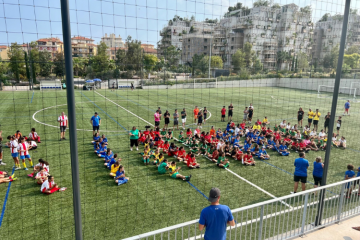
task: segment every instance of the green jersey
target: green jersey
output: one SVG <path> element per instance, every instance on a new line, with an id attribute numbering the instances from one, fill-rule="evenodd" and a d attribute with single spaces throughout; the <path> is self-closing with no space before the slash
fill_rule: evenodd
<path id="1" fill-rule="evenodd" d="M 217 162 L 217 164 L 221 164 L 224 160 L 225 162 L 225 157 L 219 156 Z"/>
<path id="2" fill-rule="evenodd" d="M 179 140 L 183 140 L 183 135 L 181 133 L 178 138 Z"/>
<path id="3" fill-rule="evenodd" d="M 161 133 L 159 133 L 163 136 L 164 136 L 166 135 L 166 131 L 161 131 Z"/>
<path id="4" fill-rule="evenodd" d="M 167 173 L 166 172 L 167 163 L 163 162 L 158 166 L 158 172 L 161 174 Z"/>
<path id="5" fill-rule="evenodd" d="M 280 129 L 278 127 L 274 127 L 274 131 L 278 131 Z"/>

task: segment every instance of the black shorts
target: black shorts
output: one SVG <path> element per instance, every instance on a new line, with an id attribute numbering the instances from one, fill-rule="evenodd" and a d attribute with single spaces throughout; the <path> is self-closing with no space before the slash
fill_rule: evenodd
<path id="1" fill-rule="evenodd" d="M 60 126 L 60 132 L 65 132 L 67 127 L 65 126 Z"/>
<path id="2" fill-rule="evenodd" d="M 225 118 L 225 115 L 222 115 L 222 118 Z"/>
<path id="3" fill-rule="evenodd" d="M 301 181 L 301 183 L 306 183 L 307 181 L 307 177 L 298 176 L 294 175 L 294 182 L 297 182 Z"/>
<path id="4" fill-rule="evenodd" d="M 174 125 L 178 125 L 178 120 L 174 120 Z"/>
<path id="5" fill-rule="evenodd" d="M 138 139 L 130 139 L 130 145 L 132 148 L 135 144 L 136 147 L 138 147 Z"/>
<path id="6" fill-rule="evenodd" d="M 317 177 L 313 175 L 314 183 L 314 185 L 320 185 L 322 180 L 322 177 Z"/>
<path id="7" fill-rule="evenodd" d="M 314 125 L 318 125 L 318 121 L 320 120 L 314 120 L 313 123 Z"/>
<path id="8" fill-rule="evenodd" d="M 250 114 L 249 113 L 248 118 L 252 118 L 252 116 L 254 115 Z"/>
<path id="9" fill-rule="evenodd" d="M 337 127 L 337 130 L 340 130 L 340 127 Z"/>
<path id="10" fill-rule="evenodd" d="M 233 112 L 231 111 L 229 111 L 228 114 L 229 118 L 231 116 L 232 117 L 233 116 Z"/>
<path id="11" fill-rule="evenodd" d="M 308 119 L 308 123 L 312 123 L 312 119 Z"/>
<path id="12" fill-rule="evenodd" d="M 170 123 L 170 119 L 169 118 L 165 118 L 165 124 L 169 124 Z"/>
<path id="13" fill-rule="evenodd" d="M 159 126 L 160 125 L 160 121 L 155 121 L 155 126 Z"/>
<path id="14" fill-rule="evenodd" d="M 204 118 L 206 121 L 207 118 L 207 114 L 204 114 Z"/>
<path id="15" fill-rule="evenodd" d="M 203 119 L 201 118 L 200 119 L 199 117 L 198 122 L 200 125 L 203 121 Z"/>
<path id="16" fill-rule="evenodd" d="M 99 127 L 101 126 L 93 126 L 93 131 L 99 131 Z"/>
<path id="17" fill-rule="evenodd" d="M 325 122 L 324 125 L 325 129 L 327 127 L 329 127 L 329 122 Z"/>
<path id="18" fill-rule="evenodd" d="M 298 121 L 300 121 L 304 118 L 298 116 Z"/>

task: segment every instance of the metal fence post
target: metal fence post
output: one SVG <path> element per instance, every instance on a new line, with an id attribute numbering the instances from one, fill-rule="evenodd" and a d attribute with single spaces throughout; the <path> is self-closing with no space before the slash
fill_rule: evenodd
<path id="1" fill-rule="evenodd" d="M 66 87 L 67 95 L 67 101 L 69 121 L 70 152 L 71 158 L 72 188 L 73 186 L 73 207 L 74 211 L 75 231 L 75 238 L 78 240 L 83 240 L 82 229 L 81 202 L 80 199 L 80 188 L 79 169 L 78 160 L 77 137 L 75 107 L 75 99 L 73 75 L 72 51 L 71 44 L 70 16 L 69 11 L 69 4 L 68 0 L 61 0 L 62 31 L 63 31 L 64 54 L 65 58 L 66 81 L 67 89 Z"/>
<path id="2" fill-rule="evenodd" d="M 343 60 L 346 38 L 351 0 L 346 0 L 344 11 L 343 23 L 339 51 L 334 88 L 333 97 L 331 109 L 331 114 L 328 131 L 328 140 L 332 139 L 333 130 L 335 122 L 336 114 L 336 109 L 338 100 L 338 96 L 340 84 Z M 322 180 L 321 185 L 322 186 L 326 185 L 327 175 L 330 160 L 331 144 L 327 144 L 324 162 L 324 168 Z M 315 226 L 320 225 L 321 223 L 321 219 L 323 208 L 325 196 L 325 191 L 324 189 L 320 191 L 319 202 L 318 210 L 315 222 Z"/>
<path id="3" fill-rule="evenodd" d="M 262 233 L 263 223 L 264 209 L 264 205 L 262 205 L 261 208 L 260 214 L 259 225 L 258 236 L 258 240 L 261 240 L 262 238 Z"/>
<path id="4" fill-rule="evenodd" d="M 338 223 L 340 223 L 341 217 L 342 208 L 344 199 L 345 189 L 345 184 L 342 184 L 341 189 L 339 203 L 338 210 L 337 219 Z"/>
<path id="5" fill-rule="evenodd" d="M 307 210 L 308 199 L 309 193 L 306 193 L 305 197 L 304 206 L 302 220 L 301 231 L 300 236 L 303 235 L 304 235 L 305 231 L 305 222 L 306 218 Z"/>

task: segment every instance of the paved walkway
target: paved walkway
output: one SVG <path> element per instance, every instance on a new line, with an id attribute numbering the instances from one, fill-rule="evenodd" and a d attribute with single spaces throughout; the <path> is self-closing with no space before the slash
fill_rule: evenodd
<path id="1" fill-rule="evenodd" d="M 308 234 L 303 237 L 296 238 L 296 240 L 302 240 L 300 239 L 307 240 L 360 240 L 360 231 L 355 230 L 351 227 L 360 226 L 360 216 L 357 216 L 344 221 L 339 224 L 335 224 L 330 226 L 313 232 Z"/>

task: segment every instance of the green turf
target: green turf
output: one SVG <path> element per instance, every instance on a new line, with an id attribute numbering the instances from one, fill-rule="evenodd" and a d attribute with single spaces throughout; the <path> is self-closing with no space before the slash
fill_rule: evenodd
<path id="1" fill-rule="evenodd" d="M 254 119 L 267 116 L 272 126 L 279 123 L 283 118 L 295 124 L 297 110 L 301 106 L 306 113 L 308 108 L 319 108 L 322 114 L 319 126 L 323 126 L 323 118 L 331 105 L 331 98 L 320 98 L 313 92 L 292 89 L 263 87 L 259 88 L 222 88 L 198 89 L 113 91 L 107 90 L 98 90 L 105 98 L 92 91 L 76 91 L 76 111 L 78 144 L 80 171 L 83 228 L 85 239 L 119 239 L 184 222 L 198 218 L 202 208 L 208 205 L 206 198 L 187 183 L 180 180 L 171 179 L 168 175 L 159 175 L 154 165 L 144 166 L 137 152 L 129 152 L 129 142 L 126 130 L 134 126 L 143 129 L 147 121 L 153 124 L 153 116 L 155 109 L 160 106 L 163 112 L 167 109 L 172 113 L 176 107 L 179 111 L 185 107 L 188 113 L 188 124 L 191 123 L 193 106 L 207 107 L 211 115 L 203 129 L 207 132 L 212 124 L 216 129 L 225 127 L 226 123 L 220 122 L 220 109 L 232 102 L 235 108 L 233 121 L 237 122 L 241 121 L 243 108 L 251 103 L 255 106 Z M 15 173 L 20 179 L 12 184 L 0 233 L 0 239 L 33 239 L 43 233 L 50 239 L 74 239 L 70 155 L 69 140 L 60 142 L 57 118 L 62 111 L 67 112 L 65 91 L 36 91 L 32 98 L 32 92 L 0 92 L 0 114 L 1 128 L 5 137 L 19 129 L 26 136 L 34 126 L 43 140 L 38 149 L 30 153 L 33 159 L 45 158 L 50 164 L 50 171 L 58 185 L 68 187 L 67 191 L 46 196 L 40 193 L 40 187 L 27 177 L 28 172 L 22 170 Z M 273 198 L 226 171 L 218 168 L 203 157 L 197 157 L 202 168 L 194 170 L 180 169 L 182 175 L 193 175 L 191 182 L 198 190 L 207 195 L 212 186 L 219 187 L 222 192 L 221 203 L 226 204 L 233 209 Z M 231 159 L 230 170 L 277 197 L 289 194 L 293 186 L 292 180 L 294 152 L 288 157 L 281 157 L 270 151 L 271 159 L 265 162 L 257 161 L 256 167 L 245 167 Z M 343 180 L 347 164 L 354 164 L 356 168 L 360 166 L 359 153 L 360 149 L 357 134 L 360 103 L 352 103 L 351 117 L 344 117 L 340 135 L 346 136 L 349 150 L 332 149 L 328 183 Z M 102 118 L 101 129 L 109 138 L 109 147 L 120 156 L 130 182 L 124 185 L 117 186 L 104 167 L 102 160 L 96 157 L 90 143 L 92 136 L 90 129 L 90 118 L 96 110 Z M 9 165 L 0 167 L 0 170 L 11 171 L 12 163 L 9 149 L 4 148 L 4 161 Z M 310 152 L 307 156 L 311 164 L 309 171 L 311 177 L 312 163 L 317 155 L 324 157 L 324 152 Z M 1 184 L 0 189 L 0 202 L 4 200 L 8 184 Z M 338 105 L 338 113 L 343 111 L 346 95 L 342 95 Z M 33 121 L 33 113 L 48 107 L 34 116 L 40 123 Z M 310 182 L 307 187 L 312 188 Z"/>

